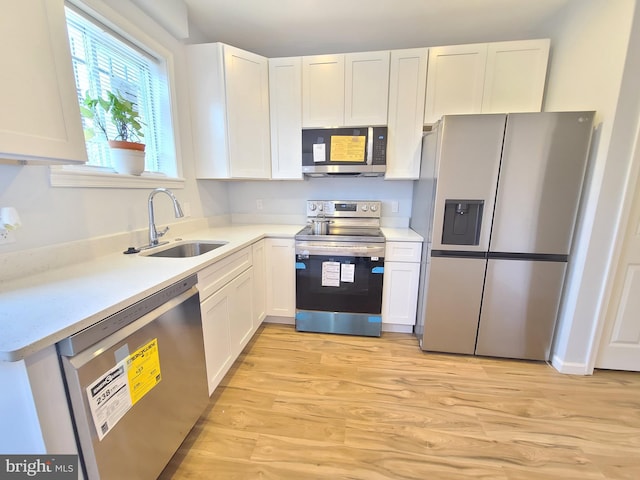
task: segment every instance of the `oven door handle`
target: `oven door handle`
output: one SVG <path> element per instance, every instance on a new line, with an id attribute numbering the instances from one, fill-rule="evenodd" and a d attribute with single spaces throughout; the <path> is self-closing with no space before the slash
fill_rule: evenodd
<path id="1" fill-rule="evenodd" d="M 384 243 L 378 245 L 364 244 L 340 244 L 340 242 L 327 243 L 315 242 L 296 243 L 295 251 L 297 255 L 302 255 L 306 257 L 315 255 L 330 256 L 359 257 L 373 257 L 384 258 L 384 254 L 385 248 Z"/>

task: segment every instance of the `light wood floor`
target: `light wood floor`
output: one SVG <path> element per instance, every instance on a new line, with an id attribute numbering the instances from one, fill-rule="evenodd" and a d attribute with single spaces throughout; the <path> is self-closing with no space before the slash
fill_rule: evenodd
<path id="1" fill-rule="evenodd" d="M 292 326 L 268 324 L 262 326 L 212 397 L 210 405 L 161 476 L 160 479 L 239 479 L 299 480 L 320 479 L 486 479 L 497 480 L 546 479 L 640 479 L 640 373 L 598 371 L 591 377 L 566 376 L 541 363 L 422 353 L 413 335 L 386 333 L 379 339 L 295 332 Z"/>

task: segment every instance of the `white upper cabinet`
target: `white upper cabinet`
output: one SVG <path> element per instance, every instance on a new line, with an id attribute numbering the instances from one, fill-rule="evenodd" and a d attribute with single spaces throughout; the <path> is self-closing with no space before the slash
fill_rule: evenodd
<path id="1" fill-rule="evenodd" d="M 302 179 L 301 159 L 302 143 L 302 61 L 301 57 L 292 57 L 288 58 L 275 58 L 269 59 L 269 78 L 271 145 L 271 178 L 276 179 Z"/>
<path id="2" fill-rule="evenodd" d="M 428 71 L 424 123 L 435 123 L 442 115 L 449 114 L 484 113 L 499 113 L 540 111 L 545 87 L 550 41 L 546 39 L 529 40 L 439 47 L 430 49 Z"/>
<path id="3" fill-rule="evenodd" d="M 430 48 L 429 55 L 424 123 L 434 123 L 444 114 L 481 113 L 487 50 L 487 44 L 472 44 Z"/>
<path id="4" fill-rule="evenodd" d="M 303 67 L 302 78 L 303 82 L 302 97 L 303 127 L 316 127 L 339 126 L 344 123 L 344 82 L 345 62 L 344 55 L 320 55 L 303 57 Z"/>
<path id="5" fill-rule="evenodd" d="M 331 55 L 307 56 L 302 58 L 302 96 L 303 128 L 316 128 L 342 126 L 387 125 L 388 88 L 389 84 L 389 51 L 378 51 Z"/>
<path id="6" fill-rule="evenodd" d="M 345 101 L 344 126 L 361 126 L 386 125 L 388 115 L 390 51 L 381 51 L 379 52 L 366 52 L 345 54 Z"/>
<path id="7" fill-rule="evenodd" d="M 387 150 L 387 167 L 384 179 L 415 179 L 419 177 L 420 168 L 425 92 L 427 73 L 427 59 L 430 51 L 424 47 L 415 49 L 397 50 L 391 51 L 391 59 L 389 93 L 388 137 Z"/>
<path id="8" fill-rule="evenodd" d="M 0 57 L 2 61 L 2 73 L 0 79 L 0 163 L 3 159 L 42 163 L 83 163 L 87 161 L 87 157 L 67 35 L 63 0 L 8 0 L 3 3 L 3 12 L 0 16 Z"/>
<path id="9" fill-rule="evenodd" d="M 489 43 L 487 54 L 487 62 L 482 107 L 482 113 L 534 112 L 541 110 L 546 78 L 550 43 L 548 39 L 522 41 Z"/>
<path id="10" fill-rule="evenodd" d="M 271 172 L 270 149 L 268 71 L 268 62 L 266 58 L 225 44 L 213 43 L 186 46 L 189 69 L 190 98 L 197 178 L 251 178 L 256 179 L 269 178 Z"/>

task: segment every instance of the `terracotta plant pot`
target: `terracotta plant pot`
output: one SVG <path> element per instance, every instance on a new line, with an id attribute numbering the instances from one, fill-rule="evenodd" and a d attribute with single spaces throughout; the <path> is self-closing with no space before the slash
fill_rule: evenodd
<path id="1" fill-rule="evenodd" d="M 145 164 L 145 152 L 144 154 L 145 144 L 121 141 L 108 141 L 111 151 L 111 159 L 115 170 L 119 173 L 133 175 L 140 175 L 144 172 Z"/>

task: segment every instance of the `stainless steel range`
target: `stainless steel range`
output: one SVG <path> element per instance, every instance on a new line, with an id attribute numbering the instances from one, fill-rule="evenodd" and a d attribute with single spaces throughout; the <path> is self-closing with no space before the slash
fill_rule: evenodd
<path id="1" fill-rule="evenodd" d="M 295 236 L 296 272 L 296 330 L 303 331 L 373 336 L 381 336 L 381 319 L 385 240 L 380 228 L 381 203 L 377 201 L 341 201 L 313 200 L 307 202 L 308 225 Z"/>

